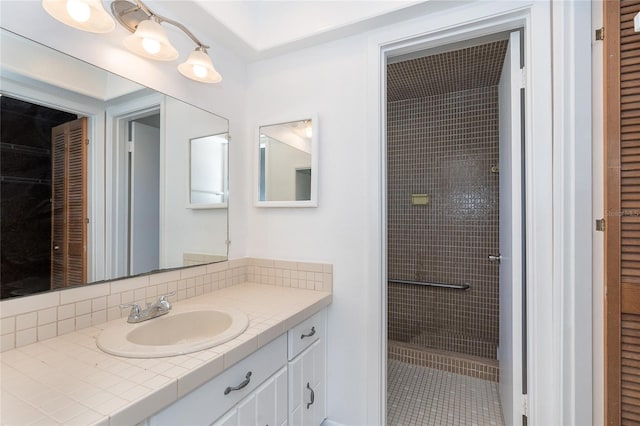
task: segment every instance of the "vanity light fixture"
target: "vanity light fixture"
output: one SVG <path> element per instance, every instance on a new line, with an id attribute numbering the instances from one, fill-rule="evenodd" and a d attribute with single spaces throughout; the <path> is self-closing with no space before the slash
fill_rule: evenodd
<path id="1" fill-rule="evenodd" d="M 187 60 L 178 66 L 178 71 L 187 78 L 205 83 L 219 83 L 222 79 L 221 75 L 216 71 L 210 58 L 204 46 L 198 46 L 195 50 L 191 52 Z"/>
<path id="2" fill-rule="evenodd" d="M 133 34 L 127 36 L 124 40 L 125 47 L 132 52 L 149 59 L 164 61 L 171 61 L 177 59 L 179 55 L 177 50 L 171 44 L 164 29 L 160 24 L 154 15 L 148 19 L 139 22 Z"/>
<path id="3" fill-rule="evenodd" d="M 115 28 L 115 21 L 104 8 L 100 0 L 43 0 L 42 3 L 44 9 L 54 18 L 67 25 L 84 31 L 96 33 L 107 33 L 111 31 Z"/>
<path id="4" fill-rule="evenodd" d="M 136 54 L 149 59 L 164 61 L 172 61 L 178 58 L 179 54 L 170 42 L 164 29 L 161 24 L 166 23 L 174 26 L 186 34 L 196 45 L 195 50 L 191 52 L 187 60 L 178 66 L 178 71 L 186 77 L 195 81 L 206 83 L 218 83 L 223 79 L 216 70 L 207 52 L 208 46 L 199 41 L 185 26 L 178 22 L 155 13 L 140 0 L 133 2 L 125 0 L 116 0 L 111 3 L 111 11 L 118 22 L 133 34 L 125 38 L 124 43 L 126 48 Z M 115 28 L 115 22 L 104 9 L 100 0 L 42 0 L 44 9 L 57 20 L 75 28 L 91 32 L 109 32 Z"/>

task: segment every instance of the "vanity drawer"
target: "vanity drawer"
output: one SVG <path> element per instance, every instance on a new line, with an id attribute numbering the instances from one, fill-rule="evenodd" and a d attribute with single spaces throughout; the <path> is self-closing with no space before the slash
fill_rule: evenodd
<path id="1" fill-rule="evenodd" d="M 278 338 L 223 372 L 211 380 L 165 409 L 150 418 L 149 425 L 168 425 L 172 426 L 181 424 L 198 425 L 209 425 L 225 413 L 246 396 L 252 392 L 262 383 L 286 364 L 286 335 L 284 334 Z M 241 389 L 232 391 L 225 394 L 225 390 L 229 387 L 235 387 L 246 381 L 247 372 L 251 372 L 249 383 Z"/>
<path id="2" fill-rule="evenodd" d="M 326 309 L 324 309 L 307 319 L 288 331 L 288 359 L 291 360 L 309 346 L 320 338 L 324 338 L 326 325 Z"/>

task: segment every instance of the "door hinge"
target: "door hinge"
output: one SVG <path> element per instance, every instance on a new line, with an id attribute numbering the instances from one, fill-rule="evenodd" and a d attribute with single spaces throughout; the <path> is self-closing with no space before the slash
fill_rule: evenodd
<path id="1" fill-rule="evenodd" d="M 134 146 L 133 141 L 129 141 L 127 144 L 127 148 L 128 152 L 133 152 Z"/>
<path id="2" fill-rule="evenodd" d="M 595 30 L 595 40 L 602 41 L 600 40 L 604 40 L 605 35 L 604 31 L 605 31 L 604 27 L 602 27 L 600 28 Z"/>
<path id="3" fill-rule="evenodd" d="M 85 140 L 87 145 L 89 145 L 90 141 L 88 138 Z"/>
<path id="4" fill-rule="evenodd" d="M 523 415 L 528 417 L 529 416 L 528 399 L 528 395 L 526 394 L 522 394 L 522 413 Z"/>
<path id="5" fill-rule="evenodd" d="M 521 84 L 521 88 L 525 88 L 526 86 L 526 68 L 524 67 L 522 68 L 521 69 L 521 73 L 522 79 Z"/>
<path id="6" fill-rule="evenodd" d="M 606 221 L 603 217 L 602 219 L 597 219 L 596 222 L 596 230 L 599 231 L 604 232 L 606 229 Z"/>
<path id="7" fill-rule="evenodd" d="M 89 224 L 90 223 L 90 219 L 88 218 L 86 218 L 86 223 Z"/>

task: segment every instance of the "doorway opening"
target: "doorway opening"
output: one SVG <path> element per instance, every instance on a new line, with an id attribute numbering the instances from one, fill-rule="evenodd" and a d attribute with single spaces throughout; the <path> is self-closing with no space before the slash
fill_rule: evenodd
<path id="1" fill-rule="evenodd" d="M 151 105 L 113 118 L 115 140 L 113 147 L 115 162 L 114 172 L 115 202 L 117 206 L 113 219 L 116 237 L 112 248 L 113 276 L 128 276 L 159 269 L 161 264 L 160 217 L 161 184 L 161 138 L 160 134 L 161 120 L 160 105 Z"/>
<path id="2" fill-rule="evenodd" d="M 156 110 L 153 114 L 129 121 L 129 138 L 128 143 L 129 159 L 128 166 L 129 174 L 128 185 L 129 189 L 128 194 L 128 274 L 133 275 L 159 269 L 160 263 L 160 114 Z"/>
<path id="3" fill-rule="evenodd" d="M 521 31 L 510 31 L 392 58 L 387 61 L 387 333 L 388 339 L 387 424 L 523 424 L 519 402 L 525 393 L 526 360 L 524 347 L 523 274 L 524 241 L 522 155 L 522 78 Z"/>

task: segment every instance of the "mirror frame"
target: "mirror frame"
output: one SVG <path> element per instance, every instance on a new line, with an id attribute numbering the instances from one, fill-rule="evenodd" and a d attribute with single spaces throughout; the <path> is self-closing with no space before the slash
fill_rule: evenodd
<path id="1" fill-rule="evenodd" d="M 255 138 L 258 143 L 258 149 L 254 151 L 254 181 L 255 185 L 254 202 L 256 207 L 269 207 L 273 208 L 294 207 L 304 208 L 313 207 L 318 207 L 319 145 L 319 122 L 317 113 L 310 113 L 312 114 L 300 115 L 294 118 L 277 119 L 258 125 Z M 298 201 L 294 200 L 280 201 L 263 201 L 259 200 L 260 194 L 260 129 L 264 127 L 306 120 L 312 120 L 311 153 L 311 195 L 310 200 Z"/>

